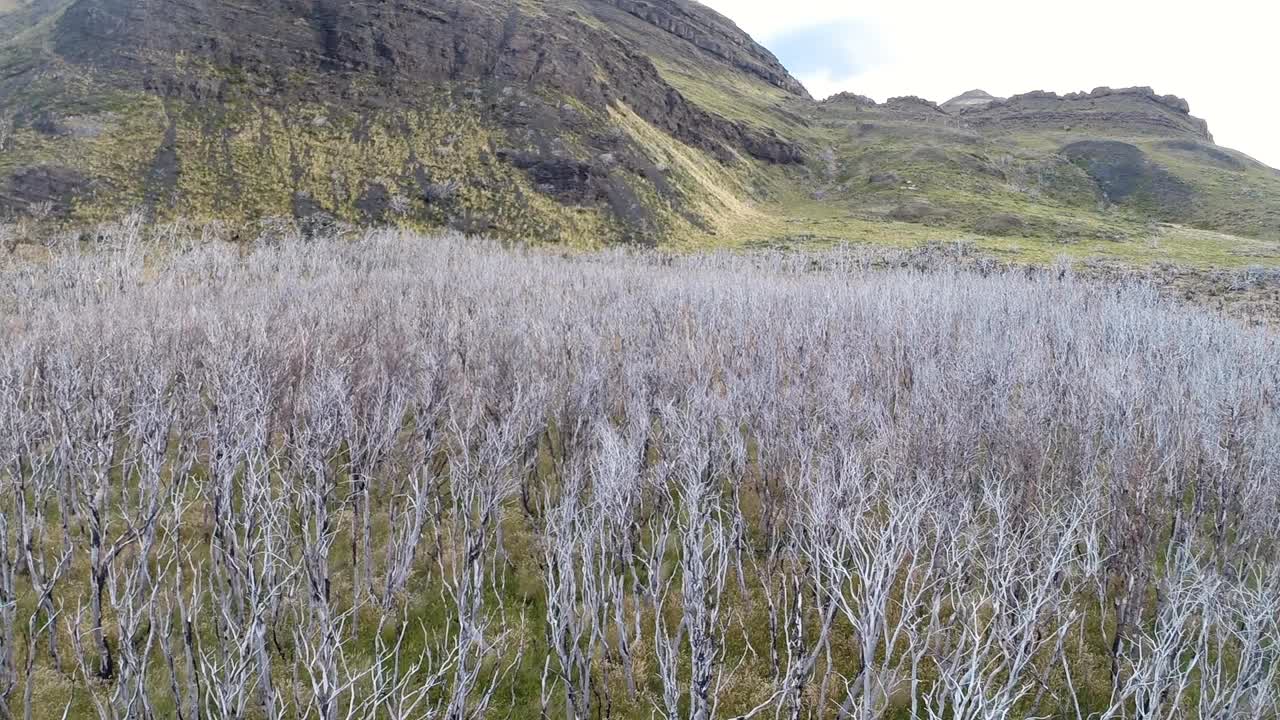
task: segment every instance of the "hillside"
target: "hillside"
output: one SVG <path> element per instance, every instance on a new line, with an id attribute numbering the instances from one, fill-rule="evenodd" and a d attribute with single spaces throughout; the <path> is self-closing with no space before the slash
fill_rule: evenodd
<path id="1" fill-rule="evenodd" d="M 726 174 L 722 168 L 749 161 L 790 164 L 802 160 L 799 147 L 767 131 L 735 123 L 690 102 L 665 81 L 652 63 L 662 61 L 742 77 L 787 96 L 808 97 L 772 56 L 722 18 L 698 6 L 675 3 L 568 3 L 426 0 L 405 3 L 179 2 L 144 0 L 77 0 L 27 7 L 5 22 L 29 26 L 5 41 L 0 96 L 14 112 L 18 130 L 4 161 L 5 206 L 12 212 L 33 201 L 51 200 L 58 215 L 91 219 L 137 203 L 165 212 L 240 219 L 272 214 L 323 215 L 373 223 L 399 216 L 466 230 L 537 236 L 555 240 L 652 238 L 684 232 L 720 211 L 692 194 L 691 173 Z M 646 136 L 669 138 L 680 163 L 664 162 Z"/>
<path id="2" fill-rule="evenodd" d="M 917 226 L 955 228 L 985 239 L 986 246 L 998 250 L 1022 238 L 1044 238 L 1046 246 L 1024 245 L 1032 252 L 1050 253 L 1075 248 L 1133 259 L 1191 256 L 1203 250 L 1202 260 L 1223 264 L 1274 256 L 1280 233 L 1280 173 L 1238 152 L 1215 145 L 1206 122 L 1191 115 L 1186 101 L 1145 88 L 1101 89 L 1062 96 L 1038 91 L 1005 99 L 967 93 L 940 106 L 918 98 L 896 98 L 880 105 L 855 95 L 838 95 L 818 105 L 817 116 L 831 137 L 834 179 L 820 191 L 824 204 L 836 203 L 863 220 L 900 220 Z"/>
<path id="3" fill-rule="evenodd" d="M 1192 116 L 1185 101 L 1139 88 L 1062 96 L 1036 92 L 1003 100 L 977 90 L 941 105 L 909 97 L 878 104 L 848 94 L 817 103 L 772 55 L 721 15 L 688 0 L 403 0 L 366 3 L 278 0 L 187 3 L 176 0 L 10 0 L 0 7 L 0 105 L 13 129 L 0 157 L 0 215 L 21 216 L 36 209 L 65 224 L 86 224 L 141 206 L 158 216 L 225 220 L 235 224 L 271 216 L 295 217 L 309 225 L 392 222 L 568 243 L 785 244 L 872 240 L 899 242 L 967 238 L 988 249 L 1037 258 L 1072 252 L 1141 260 L 1172 258 L 1228 265 L 1273 261 L 1280 251 L 1280 173 L 1214 144 L 1206 123 Z"/>

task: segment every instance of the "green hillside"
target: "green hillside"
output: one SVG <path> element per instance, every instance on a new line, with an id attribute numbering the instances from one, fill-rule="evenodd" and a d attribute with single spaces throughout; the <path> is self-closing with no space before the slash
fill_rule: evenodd
<path id="1" fill-rule="evenodd" d="M 1280 173 L 1213 144 L 1206 123 L 1191 116 L 1184 101 L 1139 89 L 954 102 L 942 107 L 910 97 L 877 104 L 850 94 L 817 103 L 777 60 L 724 17 L 685 0 L 468 1 L 426 0 L 353 4 L 228 1 L 191 5 L 169 0 L 11 0 L 0 13 L 0 107 L 10 128 L 0 160 L 0 217 L 38 217 L 62 226 L 86 226 L 140 206 L 154 217 L 247 224 L 265 217 L 293 218 L 308 226 L 393 223 L 587 246 L 624 242 L 684 246 L 967 240 L 994 252 L 1035 260 L 1067 255 L 1239 265 L 1276 262 L 1280 249 Z"/>

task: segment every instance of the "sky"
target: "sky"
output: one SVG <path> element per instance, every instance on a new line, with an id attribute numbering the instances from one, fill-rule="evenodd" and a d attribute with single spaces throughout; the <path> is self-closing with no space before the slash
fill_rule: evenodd
<path id="1" fill-rule="evenodd" d="M 1039 89 L 1063 93 L 1102 87 L 1152 86 L 1158 93 L 1186 97 L 1194 115 L 1206 119 L 1217 142 L 1280 168 L 1280 3 L 1275 0 L 1163 0 L 1067 0 L 1051 3 L 1040 0 L 871 0 L 700 0 L 729 17 L 770 50 L 819 98 L 847 90 L 883 101 L 893 96 L 914 95 L 941 102 L 968 90 L 982 89 L 1000 97 Z"/>

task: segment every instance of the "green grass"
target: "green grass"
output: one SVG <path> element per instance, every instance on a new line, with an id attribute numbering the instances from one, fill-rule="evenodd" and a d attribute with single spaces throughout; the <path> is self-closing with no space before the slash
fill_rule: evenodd
<path id="1" fill-rule="evenodd" d="M 705 71 L 694 66 L 656 58 L 655 63 L 663 78 L 680 92 L 686 99 L 715 114 L 728 119 L 742 122 L 756 129 L 773 130 L 783 136 L 794 140 L 815 139 L 815 130 L 804 123 L 798 111 L 806 103 L 765 82 L 739 76 Z"/>

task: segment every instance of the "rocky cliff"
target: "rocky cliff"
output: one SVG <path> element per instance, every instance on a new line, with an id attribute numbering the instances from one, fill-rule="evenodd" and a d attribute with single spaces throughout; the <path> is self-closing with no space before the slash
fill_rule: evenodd
<path id="1" fill-rule="evenodd" d="M 1184 99 L 1171 95 L 1159 95 L 1148 87 L 1120 89 L 1099 88 L 1092 91 L 1062 95 L 1040 91 L 1016 95 L 1006 100 L 992 99 L 989 103 L 949 108 L 953 112 L 960 114 L 967 123 L 1013 130 L 1058 128 L 1115 132 L 1118 128 L 1131 133 L 1158 135 L 1184 135 L 1213 142 L 1206 121 L 1190 115 L 1190 105 Z"/>
<path id="2" fill-rule="evenodd" d="M 998 98 L 985 91 L 979 89 L 968 91 L 941 104 L 941 108 L 950 113 L 954 113 L 966 110 L 985 108 L 995 102 L 1005 100 L 1002 98 Z"/>
<path id="3" fill-rule="evenodd" d="M 620 9 L 688 42 L 738 70 L 751 74 L 795 96 L 809 98 L 808 92 L 782 65 L 772 53 L 756 43 L 728 19 L 698 3 L 689 1 L 613 0 L 613 4 Z"/>

